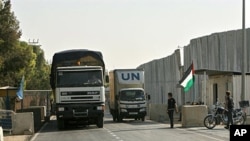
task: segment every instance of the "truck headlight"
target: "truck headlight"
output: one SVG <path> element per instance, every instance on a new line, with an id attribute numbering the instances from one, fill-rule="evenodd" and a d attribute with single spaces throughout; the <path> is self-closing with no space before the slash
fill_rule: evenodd
<path id="1" fill-rule="evenodd" d="M 58 107 L 58 111 L 64 111 L 64 107 Z"/>
<path id="2" fill-rule="evenodd" d="M 104 108 L 104 106 L 97 106 L 97 110 L 103 110 Z"/>

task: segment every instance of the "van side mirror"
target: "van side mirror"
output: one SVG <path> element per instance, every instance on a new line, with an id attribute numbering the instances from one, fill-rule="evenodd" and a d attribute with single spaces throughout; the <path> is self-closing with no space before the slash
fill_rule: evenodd
<path id="1" fill-rule="evenodd" d="M 151 99 L 150 95 L 147 95 L 147 99 L 150 100 Z"/>

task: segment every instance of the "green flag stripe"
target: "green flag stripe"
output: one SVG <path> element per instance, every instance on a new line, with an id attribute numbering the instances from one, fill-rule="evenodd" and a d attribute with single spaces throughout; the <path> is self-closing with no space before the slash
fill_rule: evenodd
<path id="1" fill-rule="evenodd" d="M 190 79 L 187 84 L 184 88 L 184 91 L 187 92 L 192 86 L 194 82 L 193 79 Z"/>
<path id="2" fill-rule="evenodd" d="M 185 88 L 188 84 L 189 81 L 193 79 L 193 75 L 192 72 L 189 72 L 189 73 L 186 77 L 182 82 L 181 85 Z"/>

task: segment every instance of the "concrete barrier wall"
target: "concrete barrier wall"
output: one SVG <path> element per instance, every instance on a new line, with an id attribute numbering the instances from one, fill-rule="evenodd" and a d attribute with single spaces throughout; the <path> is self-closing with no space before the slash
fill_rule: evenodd
<path id="1" fill-rule="evenodd" d="M 17 135 L 30 134 L 34 134 L 34 120 L 33 113 L 31 112 L 26 112 L 24 113 L 17 113 L 13 116 L 12 127 L 13 131 L 12 129 L 12 134 Z"/>
<path id="2" fill-rule="evenodd" d="M 27 109 L 37 108 L 41 108 L 41 120 L 45 120 L 46 112 L 46 106 L 31 106 L 28 108 Z"/>
<path id="3" fill-rule="evenodd" d="M 0 141 L 3 141 L 3 130 L 1 126 L 0 127 Z"/>
<path id="4" fill-rule="evenodd" d="M 169 121 L 169 118 L 167 112 L 167 105 L 165 104 L 149 104 L 149 115 L 150 120 L 152 120 L 160 122 Z M 177 118 L 179 118 L 179 113 L 174 112 L 174 116 L 175 120 Z"/>
<path id="5" fill-rule="evenodd" d="M 195 127 L 204 126 L 203 122 L 205 117 L 206 117 L 208 113 L 207 106 L 205 105 L 185 105 L 183 106 L 182 107 L 182 127 Z"/>
<path id="6" fill-rule="evenodd" d="M 149 105 L 150 113 L 150 119 L 155 121 L 162 122 L 166 120 L 167 120 L 167 111 L 166 113 L 167 108 L 166 104 L 151 104 Z"/>
<path id="7" fill-rule="evenodd" d="M 39 107 L 37 108 L 29 108 L 18 110 L 16 111 L 19 113 L 28 112 L 32 112 L 33 114 L 34 119 L 33 117 L 34 124 L 35 130 L 36 133 L 41 127 L 42 125 L 42 120 L 41 118 L 43 114 L 44 116 L 43 108 Z"/>

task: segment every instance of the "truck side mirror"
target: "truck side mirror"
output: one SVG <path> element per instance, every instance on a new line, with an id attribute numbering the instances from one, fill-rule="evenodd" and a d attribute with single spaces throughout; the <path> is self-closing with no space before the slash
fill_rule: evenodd
<path id="1" fill-rule="evenodd" d="M 118 95 L 115 95 L 115 99 L 118 100 L 120 96 L 121 92 L 119 90 Z"/>
<path id="2" fill-rule="evenodd" d="M 105 77 L 105 82 L 108 83 L 109 83 L 109 76 L 107 74 Z"/>

